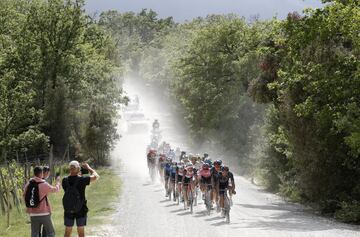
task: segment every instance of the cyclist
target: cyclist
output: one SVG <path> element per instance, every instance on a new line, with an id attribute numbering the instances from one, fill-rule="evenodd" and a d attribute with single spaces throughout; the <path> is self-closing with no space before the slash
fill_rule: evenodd
<path id="1" fill-rule="evenodd" d="M 172 149 L 170 149 L 168 156 L 170 158 L 173 160 L 175 160 L 176 159 L 176 155 L 174 150 Z"/>
<path id="2" fill-rule="evenodd" d="M 216 160 L 215 162 L 214 160 L 213 166 L 211 169 L 212 182 L 213 190 L 213 202 L 215 202 L 217 207 L 217 212 L 220 212 L 219 200 L 218 189 L 218 185 L 215 184 L 217 184 L 218 174 L 221 170 L 222 161 L 220 160 Z"/>
<path id="3" fill-rule="evenodd" d="M 158 130 L 160 126 L 158 119 L 155 119 L 152 125 L 153 129 L 154 130 Z"/>
<path id="4" fill-rule="evenodd" d="M 181 151 L 180 158 L 179 158 L 181 162 L 184 157 L 185 155 L 186 157 L 186 151 Z"/>
<path id="5" fill-rule="evenodd" d="M 182 159 L 182 163 L 183 162 L 185 166 L 189 164 L 190 162 L 190 161 L 187 155 L 184 155 Z"/>
<path id="6" fill-rule="evenodd" d="M 209 158 L 209 154 L 208 153 L 204 153 L 202 158 L 202 162 L 203 161 L 208 158 Z"/>
<path id="7" fill-rule="evenodd" d="M 166 163 L 166 159 L 167 159 L 165 155 L 166 154 L 161 153 L 159 156 L 158 161 L 158 169 L 162 184 L 163 182 L 164 184 L 164 168 Z"/>
<path id="8" fill-rule="evenodd" d="M 206 158 L 203 162 L 204 163 L 210 164 L 209 165 L 211 168 L 213 164 L 210 158 Z"/>
<path id="9" fill-rule="evenodd" d="M 182 191 L 182 184 L 184 173 L 184 164 L 181 162 L 178 163 L 177 176 L 177 181 L 176 179 L 177 183 L 178 193 L 180 195 L 181 199 L 182 202 L 183 200 L 183 196 L 181 195 Z"/>
<path id="10" fill-rule="evenodd" d="M 200 184 L 200 190 L 201 190 L 203 194 L 203 198 L 201 199 L 205 199 L 205 194 L 208 188 L 212 189 L 212 178 L 210 170 L 211 166 L 207 163 L 205 163 L 201 166 L 203 167 L 198 171 L 198 175 Z M 211 201 L 213 195 L 211 191 Z"/>
<path id="11" fill-rule="evenodd" d="M 235 190 L 235 186 L 234 177 L 232 173 L 232 172 L 229 171 L 229 167 L 228 166 L 224 166 L 218 174 L 217 184 L 218 188 L 219 195 L 220 199 L 220 205 L 222 213 L 223 218 L 224 216 L 224 197 L 226 190 L 229 190 L 229 193 L 234 194 L 236 194 Z M 229 181 L 231 182 L 231 187 L 229 182 Z"/>
<path id="12" fill-rule="evenodd" d="M 154 181 L 156 172 L 155 170 L 156 168 L 156 157 L 157 155 L 156 150 L 152 149 L 151 149 L 147 155 L 147 163 L 149 171 L 149 173 L 151 177 L 152 181 Z"/>
<path id="13" fill-rule="evenodd" d="M 199 161 L 200 155 L 195 155 L 190 158 L 191 162 L 192 166 L 193 165 L 195 177 L 195 185 L 197 188 L 197 186 L 199 182 L 198 171 L 201 169 L 202 165 Z"/>
<path id="14" fill-rule="evenodd" d="M 153 166 L 155 166 L 156 161 L 156 157 L 157 153 L 155 149 L 151 148 L 148 153 L 147 156 L 147 164 L 149 169 Z"/>
<path id="15" fill-rule="evenodd" d="M 189 202 L 188 204 L 189 199 L 188 195 L 188 190 L 189 186 L 193 191 L 194 189 L 194 181 L 193 183 L 194 177 L 194 173 L 193 166 L 189 163 L 188 165 L 187 163 L 185 170 L 184 169 L 183 182 L 182 180 L 184 198 L 185 202 L 185 206 L 188 208 L 189 206 Z"/>
<path id="16" fill-rule="evenodd" d="M 177 162 L 173 161 L 171 166 L 170 177 L 170 184 L 172 188 L 173 192 L 173 200 L 176 201 L 176 196 L 175 191 L 177 187 L 177 184 L 178 170 Z"/>
<path id="17" fill-rule="evenodd" d="M 172 160 L 169 158 L 167 158 L 165 163 L 164 166 L 164 178 L 165 184 L 166 196 L 167 198 L 169 194 L 168 190 L 169 192 L 169 183 L 170 175 L 172 167 Z"/>

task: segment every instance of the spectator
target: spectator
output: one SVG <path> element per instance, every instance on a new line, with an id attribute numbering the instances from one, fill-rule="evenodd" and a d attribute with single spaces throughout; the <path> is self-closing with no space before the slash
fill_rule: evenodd
<path id="1" fill-rule="evenodd" d="M 85 228 L 87 221 L 87 214 L 88 210 L 87 203 L 85 195 L 85 190 L 87 185 L 99 178 L 99 175 L 86 163 L 82 164 L 83 169 L 88 170 L 91 176 L 79 176 L 81 167 L 78 161 L 71 161 L 69 165 L 70 167 L 70 172 L 69 176 L 64 178 L 62 182 L 62 185 L 65 192 L 63 199 L 64 213 L 65 237 L 70 237 L 72 232 L 73 227 L 76 220 L 78 236 L 83 237 L 85 236 Z"/>
<path id="2" fill-rule="evenodd" d="M 55 233 L 52 221 L 51 220 L 51 208 L 50 203 L 47 196 L 50 193 L 58 192 L 60 189 L 60 177 L 57 178 L 55 187 L 49 184 L 43 179 L 43 171 L 42 167 L 36 166 L 34 169 L 34 176 L 25 186 L 24 192 L 24 196 L 25 202 L 27 206 L 27 212 L 30 216 L 31 224 L 31 237 L 38 237 L 42 225 L 45 230 L 48 237 L 54 237 Z"/>
<path id="3" fill-rule="evenodd" d="M 50 167 L 48 166 L 43 166 L 43 180 L 47 181 L 48 177 L 49 179 L 50 173 Z M 46 233 L 46 231 L 43 225 L 40 228 L 39 237 L 48 237 Z"/>

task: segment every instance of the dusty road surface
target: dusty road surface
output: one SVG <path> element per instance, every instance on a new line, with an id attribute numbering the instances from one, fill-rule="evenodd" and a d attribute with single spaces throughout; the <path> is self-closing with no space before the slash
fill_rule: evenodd
<path id="1" fill-rule="evenodd" d="M 237 194 L 233 199 L 234 203 L 231 210 L 231 224 L 226 224 L 219 214 L 213 211 L 210 216 L 205 214 L 205 207 L 201 200 L 195 208 L 193 215 L 184 210 L 182 205 L 177 206 L 174 202 L 166 200 L 164 189 L 159 182 L 151 185 L 146 165 L 145 150 L 150 138 L 149 131 L 145 131 L 139 134 L 124 134 L 113 152 L 113 157 L 115 164 L 120 162 L 122 167 L 120 171 L 123 182 L 122 193 L 117 212 L 108 223 L 95 231 L 95 236 L 123 236 L 127 237 L 137 236 L 141 237 L 186 236 L 207 236 L 214 237 L 218 236 L 265 237 L 296 237 L 300 236 L 329 237 L 337 236 L 342 237 L 360 237 L 360 231 L 358 227 L 339 223 L 312 214 L 304 209 L 301 205 L 289 204 L 283 201 L 275 195 L 263 191 L 250 183 L 242 177 L 236 176 Z M 159 119 L 161 126 L 163 138 L 173 145 L 188 149 L 189 145 L 186 139 L 186 131 L 184 123 L 184 119 L 174 114 L 169 102 L 165 99 L 157 96 L 158 93 L 152 93 L 150 87 L 137 85 L 126 80 L 125 88 L 130 95 L 139 95 L 141 106 L 149 120 L 150 124 L 155 117 Z"/>

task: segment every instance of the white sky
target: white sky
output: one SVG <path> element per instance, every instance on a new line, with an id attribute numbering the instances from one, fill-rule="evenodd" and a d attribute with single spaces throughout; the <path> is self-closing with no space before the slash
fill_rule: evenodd
<path id="1" fill-rule="evenodd" d="M 88 13 L 99 13 L 104 10 L 115 9 L 122 12 L 129 11 L 139 12 L 143 8 L 153 9 L 162 17 L 173 16 L 176 21 L 180 22 L 194 18 L 198 16 L 205 16 L 209 14 L 220 14 L 235 13 L 247 17 L 258 15 L 262 18 L 270 18 L 276 15 L 280 18 L 284 18 L 288 12 L 296 11 L 301 12 L 304 8 L 311 7 L 317 7 L 321 6 L 320 0 L 87 0 L 86 9 Z"/>

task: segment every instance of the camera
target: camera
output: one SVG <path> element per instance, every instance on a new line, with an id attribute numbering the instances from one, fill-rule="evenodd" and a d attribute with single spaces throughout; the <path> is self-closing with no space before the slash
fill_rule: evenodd
<path id="1" fill-rule="evenodd" d="M 80 172 L 81 170 L 81 174 L 89 174 L 89 170 L 83 167 L 82 166 Z"/>

